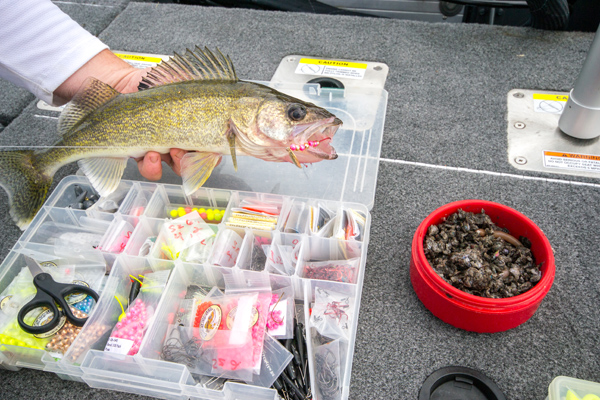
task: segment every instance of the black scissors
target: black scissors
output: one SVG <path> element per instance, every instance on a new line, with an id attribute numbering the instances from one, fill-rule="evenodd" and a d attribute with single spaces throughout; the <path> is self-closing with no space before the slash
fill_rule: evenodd
<path id="1" fill-rule="evenodd" d="M 79 327 L 83 326 L 88 318 L 77 318 L 72 312 L 69 305 L 65 299 L 69 295 L 75 293 L 83 293 L 89 295 L 97 302 L 98 300 L 98 294 L 92 289 L 86 286 L 74 284 L 65 284 L 56 282 L 50 274 L 43 272 L 38 262 L 29 257 L 25 256 L 26 263 L 33 277 L 33 283 L 37 290 L 35 297 L 20 309 L 17 320 L 21 328 L 26 332 L 33 334 L 40 334 L 48 332 L 59 326 L 63 313 L 72 324 Z M 30 311 L 42 307 L 48 308 L 53 313 L 53 317 L 49 322 L 39 326 L 29 325 L 25 323 L 24 318 Z M 60 312 L 56 304 L 61 307 Z"/>

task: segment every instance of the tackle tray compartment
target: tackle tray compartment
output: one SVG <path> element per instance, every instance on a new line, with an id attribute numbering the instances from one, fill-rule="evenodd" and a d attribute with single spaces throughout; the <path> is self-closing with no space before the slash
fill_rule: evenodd
<path id="1" fill-rule="evenodd" d="M 321 388 L 316 378 L 323 365 L 332 368 L 339 390 L 333 398 L 348 399 L 352 364 L 371 222 L 368 206 L 357 203 L 222 189 L 202 188 L 188 197 L 179 185 L 122 180 L 109 213 L 94 205 L 86 210 L 70 209 L 75 185 L 90 189 L 89 180 L 80 176 L 69 176 L 61 181 L 34 220 L 0 266 L 0 297 L 4 296 L 19 273 L 26 269 L 24 255 L 40 259 L 74 257 L 103 266 L 106 272 L 98 291 L 100 296 L 85 325 L 62 357 L 45 350 L 43 344 L 3 337 L 0 347 L 0 367 L 7 369 L 33 368 L 55 373 L 63 379 L 82 381 L 93 387 L 171 399 L 277 399 L 278 395 L 274 389 L 233 381 L 219 382 L 191 372 L 184 364 L 162 360 L 161 350 L 173 319 L 185 300 L 182 295 L 191 285 L 226 289 L 226 276 L 233 276 L 248 281 L 257 276 L 268 278 L 272 291 L 286 287 L 293 295 L 293 307 L 306 329 L 306 347 L 313 399 L 331 398 L 331 388 Z M 115 298 L 126 298 L 131 286 L 130 275 L 168 271 L 169 278 L 154 307 L 154 317 L 147 327 L 137 353 L 130 356 L 103 351 L 122 311 Z M 161 249 L 161 227 L 182 210 L 186 211 L 204 209 L 207 222 L 215 234 L 210 252 L 203 255 L 201 262 L 185 262 L 181 258 L 170 260 L 168 251 L 151 251 L 146 255 L 140 255 L 149 237 L 156 237 L 151 249 Z M 350 239 L 329 235 L 320 238 L 311 231 L 311 206 L 314 213 L 320 206 L 332 213 L 332 233 L 338 232 L 345 215 L 356 212 L 365 217 L 360 237 Z M 265 202 L 278 205 L 280 214 L 272 229 L 242 227 L 229 223 L 236 209 L 248 202 Z M 311 316 L 324 294 L 342 306 L 336 310 L 344 324 L 334 347 L 317 334 L 321 322 Z M 222 238 L 234 236 L 241 238 L 236 255 L 224 257 L 218 245 Z M 346 273 L 327 280 L 318 272 L 328 261 L 342 265 Z M 12 332 L 15 314 L 1 310 L 0 335 Z M 262 244 L 270 251 L 258 260 Z"/>

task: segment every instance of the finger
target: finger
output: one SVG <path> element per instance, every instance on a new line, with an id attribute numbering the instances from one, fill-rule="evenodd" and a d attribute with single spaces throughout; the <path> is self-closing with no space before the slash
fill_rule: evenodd
<path id="1" fill-rule="evenodd" d="M 172 160 L 172 162 L 171 166 L 173 170 L 177 175 L 181 175 L 181 161 L 187 152 L 184 150 L 175 148 L 170 150 L 170 156 Z"/>
<path id="2" fill-rule="evenodd" d="M 148 152 L 141 160 L 137 162 L 139 171 L 141 175 L 145 178 L 149 180 L 159 180 L 162 176 L 162 167 L 160 154 L 155 152 Z"/>

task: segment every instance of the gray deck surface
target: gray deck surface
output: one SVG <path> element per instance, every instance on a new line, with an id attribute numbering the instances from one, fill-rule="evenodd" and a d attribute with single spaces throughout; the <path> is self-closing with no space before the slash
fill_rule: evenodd
<path id="1" fill-rule="evenodd" d="M 458 24 L 435 24 L 405 21 L 142 3 L 93 1 L 60 6 L 114 49 L 170 55 L 195 44 L 218 47 L 232 58 L 242 79 L 269 80 L 284 56 L 294 54 L 384 62 L 391 68 L 386 85 L 389 97 L 358 329 L 350 393 L 350 399 L 415 399 L 425 378 L 440 367 L 457 364 L 478 369 L 494 380 L 510 400 L 543 400 L 552 379 L 560 374 L 600 382 L 600 273 L 598 239 L 600 188 L 596 179 L 516 171 L 507 161 L 506 94 L 515 88 L 569 91 L 577 75 L 592 39 L 593 34 L 537 31 L 532 29 Z M 526 214 L 545 232 L 556 254 L 556 282 L 531 320 L 515 329 L 497 334 L 476 334 L 456 329 L 433 316 L 416 297 L 409 280 L 410 243 L 418 224 L 434 209 L 450 201 L 477 198 L 503 203 Z M 53 143 L 56 120 L 40 117 L 31 96 L 0 82 L 0 125 L 0 144 Z M 0 371 L 1 398 L 52 399 L 130 399 L 130 394 L 92 389 L 84 384 L 61 380 L 54 374 L 24 369 L 18 372 Z M 0 194 L 0 259 L 4 258 L 21 234 L 7 216 L 6 195 Z M 77 170 L 73 165 L 58 171 L 56 182 Z"/>

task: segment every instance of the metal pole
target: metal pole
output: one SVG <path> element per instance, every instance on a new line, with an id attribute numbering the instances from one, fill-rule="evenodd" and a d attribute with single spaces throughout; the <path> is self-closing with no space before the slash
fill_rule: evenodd
<path id="1" fill-rule="evenodd" d="M 600 136 L 600 27 L 599 27 L 591 46 L 581 71 L 574 85 L 564 110 L 559 120 L 559 128 L 566 134 L 573 137 L 583 139 L 591 139 Z"/>

